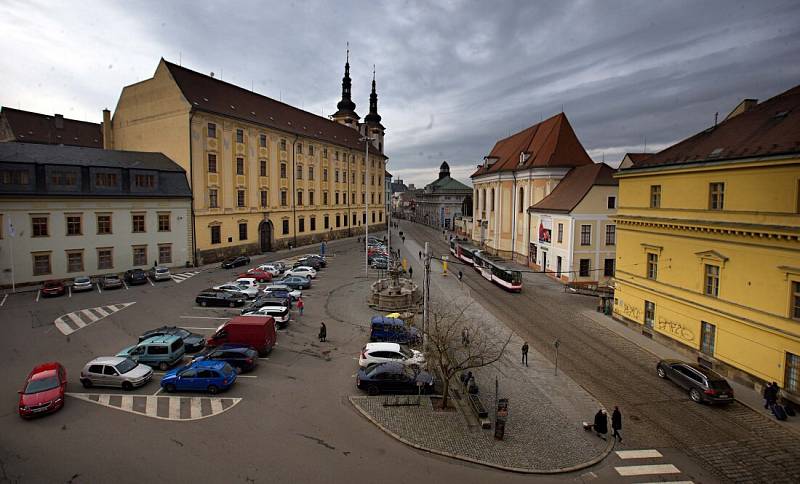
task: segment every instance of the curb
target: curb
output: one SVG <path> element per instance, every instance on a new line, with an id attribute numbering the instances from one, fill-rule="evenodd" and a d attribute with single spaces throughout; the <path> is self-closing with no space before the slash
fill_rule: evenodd
<path id="1" fill-rule="evenodd" d="M 355 409 L 363 416 L 383 432 L 406 445 L 429 453 L 443 456 L 488 467 L 509 472 L 524 474 L 539 474 L 548 475 L 573 472 L 579 470 L 592 466 L 605 459 L 614 447 L 614 440 L 609 440 L 605 450 L 598 456 L 586 462 L 568 467 L 553 469 L 531 469 L 506 466 L 476 459 L 467 456 L 456 454 L 441 450 L 429 448 L 412 442 L 390 430 L 377 421 L 364 410 L 359 407 L 355 402 L 356 399 L 363 399 L 368 397 L 348 396 L 348 400 Z"/>

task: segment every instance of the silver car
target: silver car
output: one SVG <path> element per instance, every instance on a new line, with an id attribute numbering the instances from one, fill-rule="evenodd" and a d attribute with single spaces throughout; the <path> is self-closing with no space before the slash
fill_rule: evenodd
<path id="1" fill-rule="evenodd" d="M 78 276 L 73 279 L 72 290 L 73 292 L 82 291 L 92 290 L 94 288 L 92 280 L 86 276 Z"/>
<path id="2" fill-rule="evenodd" d="M 139 364 L 130 358 L 124 357 L 98 357 L 87 363 L 81 372 L 80 380 L 84 387 L 88 388 L 94 386 L 120 387 L 125 390 L 131 390 L 136 387 L 143 386 L 152 378 L 153 372 L 152 368 L 144 364 Z"/>
<path id="3" fill-rule="evenodd" d="M 149 274 L 151 278 L 156 281 L 171 280 L 171 274 L 169 268 L 162 266 L 158 266 L 150 269 Z"/>

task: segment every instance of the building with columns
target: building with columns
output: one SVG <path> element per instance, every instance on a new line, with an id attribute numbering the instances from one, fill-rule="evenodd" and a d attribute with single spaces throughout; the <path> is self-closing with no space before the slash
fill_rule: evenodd
<path id="1" fill-rule="evenodd" d="M 472 189 L 451 177 L 448 163 L 444 161 L 440 166 L 439 175 L 437 179 L 426 186 L 416 197 L 415 212 L 415 218 L 418 222 L 437 227 L 453 230 L 455 218 L 464 216 L 464 201 L 472 196 Z M 471 201 L 467 202 L 471 208 Z"/>

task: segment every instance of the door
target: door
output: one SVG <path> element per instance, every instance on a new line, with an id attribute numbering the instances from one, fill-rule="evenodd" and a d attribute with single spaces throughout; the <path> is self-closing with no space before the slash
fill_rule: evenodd
<path id="1" fill-rule="evenodd" d="M 546 272 L 547 270 L 547 253 L 548 252 L 544 251 L 542 253 L 542 270 Z"/>
<path id="2" fill-rule="evenodd" d="M 559 277 L 561 276 L 562 264 L 562 258 L 561 256 L 557 256 L 557 277 Z"/>
<path id="3" fill-rule="evenodd" d="M 196 370 L 192 369 L 188 369 L 180 374 L 179 377 L 177 386 L 178 390 L 198 390 L 198 375 Z"/>
<path id="4" fill-rule="evenodd" d="M 272 226 L 271 222 L 267 220 L 262 220 L 259 225 L 259 237 L 260 249 L 262 253 L 271 251 Z"/>
<path id="5" fill-rule="evenodd" d="M 110 365 L 105 365 L 103 373 L 103 384 L 109 386 L 115 386 L 120 383 L 117 377 L 118 373 L 114 367 Z"/>

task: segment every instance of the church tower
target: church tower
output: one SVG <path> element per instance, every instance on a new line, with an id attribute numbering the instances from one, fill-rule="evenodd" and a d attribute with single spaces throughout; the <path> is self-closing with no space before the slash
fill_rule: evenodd
<path id="1" fill-rule="evenodd" d="M 345 73 L 342 82 L 342 98 L 337 105 L 337 112 L 331 116 L 331 120 L 350 127 L 354 129 L 358 129 L 359 116 L 355 111 L 356 106 L 351 97 L 351 79 L 349 73 L 349 48 L 348 46 L 345 68 Z"/>
<path id="2" fill-rule="evenodd" d="M 383 146 L 385 129 L 381 122 L 382 117 L 378 114 L 377 107 L 377 102 L 378 100 L 376 90 L 375 70 L 373 66 L 373 73 L 372 88 L 370 96 L 370 106 L 368 115 L 365 116 L 362 126 L 362 135 L 367 134 L 369 137 L 374 138 L 373 144 L 379 153 L 383 153 Z"/>

